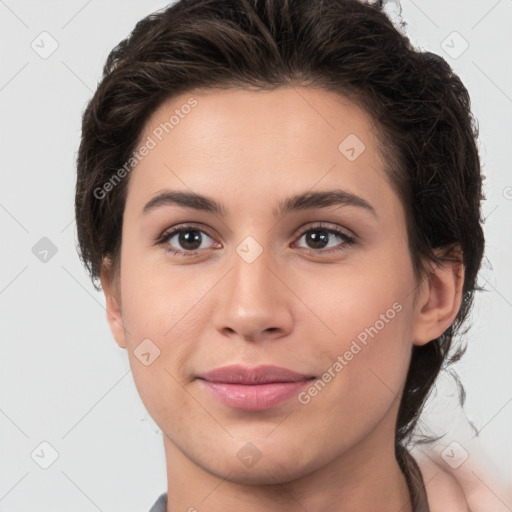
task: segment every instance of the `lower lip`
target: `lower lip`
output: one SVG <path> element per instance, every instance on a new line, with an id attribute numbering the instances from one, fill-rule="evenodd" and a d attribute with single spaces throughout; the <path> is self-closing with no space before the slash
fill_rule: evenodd
<path id="1" fill-rule="evenodd" d="M 311 380 L 292 382 L 269 383 L 253 385 L 233 384 L 205 381 L 201 379 L 201 381 L 210 393 L 221 402 L 233 408 L 247 410 L 256 411 L 270 409 L 284 402 L 300 392 L 302 388 L 311 383 Z"/>

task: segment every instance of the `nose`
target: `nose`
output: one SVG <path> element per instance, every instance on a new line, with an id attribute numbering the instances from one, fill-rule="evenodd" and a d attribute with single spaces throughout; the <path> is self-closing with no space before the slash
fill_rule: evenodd
<path id="1" fill-rule="evenodd" d="M 289 334 L 293 327 L 293 294 L 287 287 L 286 278 L 281 267 L 273 261 L 269 251 L 265 249 L 254 261 L 242 258 L 235 250 L 232 260 L 232 268 L 223 279 L 218 291 L 218 303 L 213 316 L 213 325 L 218 332 L 233 339 L 241 339 L 254 342 L 280 338 Z"/>

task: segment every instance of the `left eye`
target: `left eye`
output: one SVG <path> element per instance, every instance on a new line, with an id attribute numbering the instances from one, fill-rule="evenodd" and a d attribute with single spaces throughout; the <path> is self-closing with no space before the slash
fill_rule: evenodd
<path id="1" fill-rule="evenodd" d="M 320 251 L 327 248 L 328 249 L 340 250 L 344 248 L 343 246 L 353 244 L 355 239 L 336 229 L 321 227 L 314 227 L 316 228 L 311 228 L 301 234 L 298 240 L 305 238 L 306 243 L 311 247 L 304 247 L 311 251 Z M 333 240 L 334 244 L 329 246 L 330 240 Z M 333 238 L 338 239 L 338 244 Z"/>

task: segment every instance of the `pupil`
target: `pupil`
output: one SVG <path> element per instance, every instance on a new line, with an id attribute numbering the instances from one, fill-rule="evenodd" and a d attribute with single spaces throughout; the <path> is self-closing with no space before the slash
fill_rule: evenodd
<path id="1" fill-rule="evenodd" d="M 307 234 L 307 243 L 311 244 L 315 249 L 322 248 L 328 243 L 328 231 L 314 231 Z M 321 234 L 318 237 L 317 234 Z"/>
<path id="2" fill-rule="evenodd" d="M 179 242 L 181 246 L 185 249 L 194 250 L 198 248 L 201 244 L 201 235 L 198 231 L 192 230 L 187 231 L 180 232 L 179 238 Z M 189 244 L 195 245 L 193 244 L 198 242 L 197 246 L 190 247 Z M 190 236 L 191 232 L 193 234 Z"/>

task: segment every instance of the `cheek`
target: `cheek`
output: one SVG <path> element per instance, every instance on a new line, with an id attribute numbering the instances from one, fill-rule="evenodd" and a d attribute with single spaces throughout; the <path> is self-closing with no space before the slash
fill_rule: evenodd
<path id="1" fill-rule="evenodd" d="M 373 261 L 358 266 L 328 267 L 322 272 L 313 272 L 309 275 L 303 273 L 295 280 L 294 291 L 308 307 L 307 313 L 309 320 L 299 328 L 315 328 L 317 332 L 315 339 L 319 349 L 329 352 L 338 351 L 344 348 L 349 349 L 351 342 L 356 339 L 364 346 L 369 346 L 372 339 L 379 340 L 379 347 L 388 344 L 400 345 L 408 319 L 412 313 L 410 306 L 412 299 L 410 277 L 407 273 L 407 267 L 391 268 Z"/>
<path id="2" fill-rule="evenodd" d="M 339 413 L 336 422 L 350 409 L 352 415 L 359 415 L 361 424 L 368 422 L 369 415 L 368 408 L 373 408 L 377 415 L 383 413 L 403 387 L 408 368 L 412 346 L 412 335 L 411 320 L 413 313 L 413 273 L 406 252 L 379 258 L 353 268 L 336 268 L 317 277 L 315 289 L 317 293 L 312 293 L 310 280 L 301 281 L 303 297 L 323 321 L 314 324 L 323 326 L 314 337 L 317 361 L 322 363 L 319 374 L 328 382 L 324 389 L 320 384 L 322 399 L 315 399 L 319 410 L 327 404 Z"/>
<path id="3" fill-rule="evenodd" d="M 192 412 L 193 406 L 184 390 L 191 377 L 197 357 L 201 350 L 200 343 L 206 329 L 211 328 L 211 315 L 206 309 L 209 295 L 219 278 L 211 273 L 199 275 L 192 265 L 171 269 L 167 261 L 156 263 L 135 250 L 127 251 L 122 263 L 122 283 L 121 287 L 123 318 L 127 332 L 128 353 L 134 381 L 143 402 L 157 423 L 164 424 L 171 411 L 185 420 L 198 412 Z"/>
<path id="4" fill-rule="evenodd" d="M 144 292 L 130 298 L 123 309 L 123 316 L 128 327 L 127 342 L 129 360 L 135 385 L 146 408 L 158 425 L 163 426 L 172 423 L 177 431 L 197 414 L 193 404 L 184 390 L 188 382 L 188 370 L 193 354 L 198 351 L 197 340 L 199 327 L 193 322 L 187 321 L 186 309 L 182 301 L 175 302 L 170 300 L 160 286 L 151 287 L 147 281 L 148 286 Z"/>
<path id="5" fill-rule="evenodd" d="M 132 343 L 136 343 L 140 337 L 153 338 L 160 343 L 180 336 L 183 324 L 197 328 L 199 318 L 194 318 L 195 322 L 190 323 L 190 318 L 194 316 L 194 309 L 208 290 L 215 284 L 214 276 L 202 275 L 200 280 L 193 265 L 172 268 L 171 264 L 159 254 L 158 259 L 151 257 L 134 247 L 132 251 L 127 250 L 122 261 L 122 293 L 123 315 L 131 336 Z"/>
<path id="6" fill-rule="evenodd" d="M 373 295 L 366 295 L 363 290 L 359 290 L 360 296 L 340 303 L 337 316 L 332 316 L 328 321 L 337 335 L 326 338 L 328 343 L 318 344 L 317 361 L 322 361 L 321 370 L 317 373 L 318 379 L 299 399 L 303 405 L 302 416 L 307 426 L 308 418 L 315 418 L 314 424 L 329 432 L 337 432 L 340 436 L 332 443 L 347 447 L 368 435 L 393 407 L 398 408 L 398 400 L 406 378 L 412 344 L 409 340 L 410 330 L 409 316 L 412 311 L 409 305 L 396 300 L 397 295 L 379 287 Z"/>

